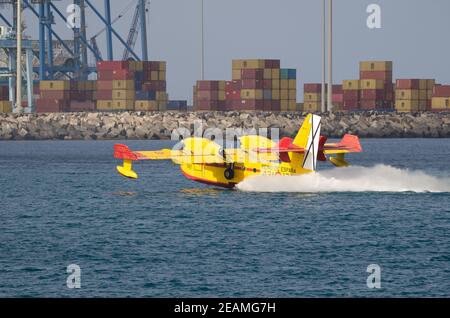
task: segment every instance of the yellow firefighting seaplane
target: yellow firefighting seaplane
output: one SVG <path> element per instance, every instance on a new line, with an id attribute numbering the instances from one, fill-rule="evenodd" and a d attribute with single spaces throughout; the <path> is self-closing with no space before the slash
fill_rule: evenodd
<path id="1" fill-rule="evenodd" d="M 316 171 L 317 161 L 329 161 L 337 167 L 345 167 L 350 165 L 344 158 L 346 153 L 357 153 L 363 151 L 357 136 L 346 134 L 339 143 L 327 144 L 325 136 L 320 136 L 321 124 L 321 117 L 310 113 L 306 118 L 295 139 L 284 137 L 277 143 L 265 137 L 256 135 L 248 135 L 240 138 L 240 147 L 233 149 L 224 149 L 219 144 L 208 139 L 197 137 L 187 138 L 181 141 L 178 150 L 165 149 L 154 151 L 132 151 L 125 145 L 117 143 L 114 147 L 114 158 L 123 160 L 123 166 L 117 166 L 117 171 L 123 176 L 137 180 L 138 176 L 132 169 L 132 161 L 155 160 L 171 160 L 181 168 L 181 172 L 189 179 L 206 184 L 228 188 L 232 188 L 245 179 L 257 175 L 279 175 L 286 176 L 306 174 Z"/>

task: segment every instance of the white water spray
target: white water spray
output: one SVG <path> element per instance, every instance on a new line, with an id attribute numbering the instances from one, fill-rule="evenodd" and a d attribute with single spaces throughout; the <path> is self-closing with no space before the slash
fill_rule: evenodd
<path id="1" fill-rule="evenodd" d="M 330 192 L 411 192 L 422 193 L 426 192 L 443 193 L 450 192 L 450 178 L 440 178 L 429 175 L 421 171 L 414 171 L 383 165 L 377 165 L 373 167 L 359 167 L 339 168 L 308 174 L 296 176 L 258 176 L 247 179 L 238 185 L 237 188 L 242 191 L 257 192 L 294 192 L 307 193 Z"/>

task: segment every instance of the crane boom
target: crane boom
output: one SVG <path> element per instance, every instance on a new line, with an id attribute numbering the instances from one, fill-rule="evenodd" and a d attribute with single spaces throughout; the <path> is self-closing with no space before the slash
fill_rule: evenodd
<path id="1" fill-rule="evenodd" d="M 124 48 L 123 56 L 122 60 L 127 60 L 130 56 L 130 49 L 133 49 L 135 45 L 137 38 L 137 36 L 139 31 L 137 27 L 140 20 L 140 7 L 139 2 L 136 7 L 132 22 L 128 36 L 126 44 L 128 45 Z"/>

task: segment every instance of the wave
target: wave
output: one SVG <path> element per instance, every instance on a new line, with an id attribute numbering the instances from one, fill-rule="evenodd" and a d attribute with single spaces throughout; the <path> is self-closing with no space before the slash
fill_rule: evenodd
<path id="1" fill-rule="evenodd" d="M 334 192 L 410 192 L 423 193 L 427 192 L 438 193 L 445 193 L 450 192 L 450 180 L 429 175 L 421 171 L 414 171 L 406 169 L 401 169 L 385 165 L 377 165 L 372 167 L 366 167 L 356 166 L 345 168 L 338 168 L 307 174 L 295 176 L 256 176 L 245 180 L 237 185 L 237 188 L 242 191 L 253 192 L 290 192 L 311 193 Z"/>

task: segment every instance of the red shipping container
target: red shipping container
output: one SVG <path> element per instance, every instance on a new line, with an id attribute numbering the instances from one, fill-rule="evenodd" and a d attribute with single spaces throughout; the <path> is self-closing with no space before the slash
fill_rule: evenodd
<path id="1" fill-rule="evenodd" d="M 389 83 L 385 83 L 385 90 L 387 93 L 391 93 L 394 92 L 394 84 L 391 82 L 387 82 Z"/>
<path id="2" fill-rule="evenodd" d="M 263 80 L 263 89 L 272 89 L 272 80 Z"/>
<path id="3" fill-rule="evenodd" d="M 385 92 L 384 90 L 376 89 L 364 89 L 363 91 L 362 89 L 360 94 L 361 100 L 384 100 L 385 98 Z"/>
<path id="4" fill-rule="evenodd" d="M 112 90 L 113 88 L 113 82 L 111 81 L 97 81 L 97 90 Z"/>
<path id="5" fill-rule="evenodd" d="M 95 100 L 112 100 L 113 95 L 112 90 L 97 90 L 95 93 Z"/>
<path id="6" fill-rule="evenodd" d="M 250 99 L 248 100 L 242 100 L 240 109 L 243 110 L 263 110 L 263 100 L 260 100 Z"/>
<path id="7" fill-rule="evenodd" d="M 272 60 L 271 63 L 272 69 L 279 69 L 281 65 L 281 61 L 278 59 L 274 59 L 276 60 Z"/>
<path id="8" fill-rule="evenodd" d="M 361 71 L 360 74 L 360 79 L 371 79 L 382 80 L 390 82 L 392 82 L 392 77 L 393 79 L 392 72 L 393 71 Z"/>
<path id="9" fill-rule="evenodd" d="M 199 100 L 198 100 L 197 103 L 197 110 L 205 110 L 203 111 L 217 110 L 218 108 L 218 101 Z"/>
<path id="10" fill-rule="evenodd" d="M 243 79 L 242 82 L 242 89 L 262 89 L 263 87 L 263 82 L 262 80 L 248 79 Z"/>
<path id="11" fill-rule="evenodd" d="M 72 101 L 69 106 L 69 111 L 73 112 L 92 111 L 96 110 L 96 103 L 91 101 Z"/>
<path id="12" fill-rule="evenodd" d="M 384 103 L 383 101 L 375 100 L 361 100 L 360 105 L 360 109 L 367 110 L 383 109 L 383 105 Z"/>
<path id="13" fill-rule="evenodd" d="M 226 100 L 241 100 L 241 91 L 232 91 L 230 92 L 226 92 Z"/>
<path id="14" fill-rule="evenodd" d="M 440 86 L 435 86 L 433 90 L 433 97 L 450 97 L 450 85 L 438 85 Z"/>
<path id="15" fill-rule="evenodd" d="M 272 101 L 270 100 L 264 100 L 263 103 L 263 110 L 266 111 L 271 111 L 272 109 Z"/>
<path id="16" fill-rule="evenodd" d="M 360 98 L 360 91 L 358 90 L 344 90 L 343 93 L 343 100 L 346 101 L 358 101 Z"/>
<path id="17" fill-rule="evenodd" d="M 148 82 L 144 83 L 143 82 L 141 91 L 166 91 L 166 81 L 150 81 Z"/>
<path id="18" fill-rule="evenodd" d="M 40 96 L 42 99 L 53 100 L 59 99 L 64 100 L 70 100 L 72 95 L 72 92 L 70 91 L 65 91 L 61 90 L 57 91 L 42 90 L 40 94 Z"/>
<path id="19" fill-rule="evenodd" d="M 360 108 L 360 101 L 358 100 L 345 100 L 345 98 L 344 97 L 343 105 L 343 109 L 346 110 L 356 110 Z"/>
<path id="20" fill-rule="evenodd" d="M 197 100 L 202 100 L 217 101 L 218 99 L 218 91 L 209 91 L 203 90 L 201 91 L 197 91 Z"/>
<path id="21" fill-rule="evenodd" d="M 332 97 L 332 102 L 335 103 L 342 103 L 344 99 L 343 94 L 344 93 L 340 94 L 334 94 L 333 92 Z"/>
<path id="22" fill-rule="evenodd" d="M 143 64 L 143 70 L 146 71 L 159 71 L 160 69 L 160 62 L 156 61 L 144 61 Z"/>
<path id="23" fill-rule="evenodd" d="M 227 111 L 227 106 L 225 101 L 219 101 L 218 100 L 217 105 L 215 110 L 220 111 Z"/>
<path id="24" fill-rule="evenodd" d="M 343 94 L 343 86 L 341 85 L 333 85 L 332 88 L 333 88 L 332 93 L 333 94 Z"/>
<path id="25" fill-rule="evenodd" d="M 97 62 L 97 70 L 100 71 L 106 71 L 123 70 L 127 70 L 129 67 L 129 62 L 127 61 L 101 61 Z"/>
<path id="26" fill-rule="evenodd" d="M 86 95 L 84 91 L 72 91 L 71 94 L 71 99 L 73 100 L 80 101 L 84 101 L 86 99 Z"/>
<path id="27" fill-rule="evenodd" d="M 97 73 L 97 80 L 102 81 L 112 81 L 114 77 L 113 76 L 114 71 L 102 71 Z"/>
<path id="28" fill-rule="evenodd" d="M 242 81 L 240 80 L 235 80 L 231 81 L 227 81 L 225 87 L 226 92 L 230 92 L 239 90 L 240 91 L 242 87 Z"/>
<path id="29" fill-rule="evenodd" d="M 242 100 L 228 100 L 226 101 L 226 105 L 225 107 L 227 111 L 238 111 L 240 109 L 241 101 Z"/>
<path id="30" fill-rule="evenodd" d="M 308 84 L 304 84 L 304 92 L 307 93 L 321 93 L 321 84 L 310 83 Z"/>
<path id="31" fill-rule="evenodd" d="M 280 100 L 272 100 L 272 111 L 280 111 L 281 109 L 281 104 Z"/>
<path id="32" fill-rule="evenodd" d="M 132 71 L 122 69 L 120 70 L 115 70 L 113 73 L 113 80 L 133 80 L 134 78 L 134 72 Z"/>
<path id="33" fill-rule="evenodd" d="M 396 89 L 419 89 L 419 79 L 398 79 L 396 82 Z"/>
<path id="34" fill-rule="evenodd" d="M 40 113 L 53 112 L 62 112 L 67 110 L 68 108 L 68 101 L 63 100 L 45 99 L 38 99 L 35 101 L 36 107 L 36 112 Z"/>
<path id="35" fill-rule="evenodd" d="M 9 88 L 6 86 L 0 86 L 0 100 L 2 100 L 0 101 L 9 100 Z"/>
<path id="36" fill-rule="evenodd" d="M 263 70 L 259 69 L 245 69 L 241 70 L 241 79 L 246 80 L 262 80 L 263 78 Z"/>
<path id="37" fill-rule="evenodd" d="M 267 69 L 272 69 L 273 67 L 273 60 L 264 60 L 264 68 Z"/>
<path id="38" fill-rule="evenodd" d="M 204 80 L 202 81 L 197 81 L 197 90 L 208 90 L 206 91 L 213 90 L 218 90 L 219 88 L 219 82 L 217 81 L 210 81 Z"/>

